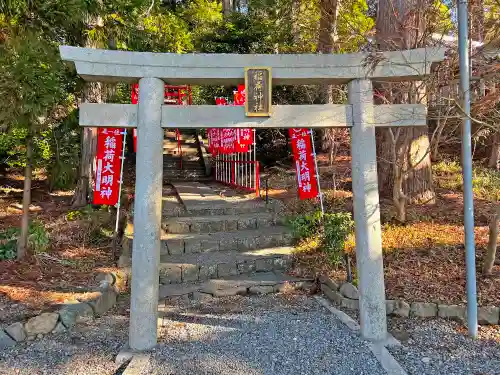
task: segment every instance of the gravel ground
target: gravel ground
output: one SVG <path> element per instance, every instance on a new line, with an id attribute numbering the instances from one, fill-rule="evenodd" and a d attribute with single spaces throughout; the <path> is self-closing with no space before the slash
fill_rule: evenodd
<path id="1" fill-rule="evenodd" d="M 127 339 L 128 327 L 128 317 L 123 315 L 108 315 L 84 324 L 78 324 L 70 334 L 50 334 L 41 339 L 16 345 L 0 352 L 0 374 L 5 375 L 107 375 L 115 374 L 118 368 L 114 362 L 114 358 Z"/>
<path id="2" fill-rule="evenodd" d="M 403 347 L 390 350 L 393 355 L 409 374 L 422 375 L 442 374 L 451 375 L 500 375 L 500 326 L 489 326 L 481 327 L 478 340 L 472 340 L 467 337 L 466 329 L 460 324 L 442 319 L 434 320 L 412 319 L 391 319 L 389 325 L 393 334 L 401 339 Z"/>
<path id="3" fill-rule="evenodd" d="M 161 344 L 153 353 L 147 374 L 184 375 L 212 374 L 217 375 L 259 375 L 358 374 L 376 375 L 385 373 L 364 342 L 351 332 L 328 311 L 322 307 L 312 297 L 302 296 L 272 295 L 257 297 L 231 297 L 205 302 L 201 305 L 167 306 L 164 312 L 164 320 L 160 336 Z"/>

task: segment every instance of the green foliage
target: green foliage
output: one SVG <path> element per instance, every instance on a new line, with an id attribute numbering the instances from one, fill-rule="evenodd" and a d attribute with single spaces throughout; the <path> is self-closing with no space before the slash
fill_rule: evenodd
<path id="1" fill-rule="evenodd" d="M 483 168 L 475 168 L 473 175 L 473 190 L 475 197 L 493 202 L 500 202 L 500 172 L 491 169 Z"/>
<path id="2" fill-rule="evenodd" d="M 318 230 L 321 218 L 321 212 L 318 211 L 313 214 L 300 215 L 295 217 L 288 220 L 288 224 L 291 229 L 295 239 L 302 240 L 313 236 Z"/>
<path id="3" fill-rule="evenodd" d="M 344 252 L 344 247 L 347 239 L 354 229 L 354 224 L 350 213 L 342 212 L 338 213 L 326 214 L 321 219 L 321 212 L 317 212 L 313 214 L 299 215 L 288 220 L 288 224 L 291 229 L 294 236 L 297 240 L 304 241 L 319 241 L 319 248 L 323 251 L 327 253 L 330 261 L 333 265 L 340 265 L 342 261 L 342 257 Z"/>
<path id="4" fill-rule="evenodd" d="M 29 228 L 28 243 L 29 248 L 36 253 L 48 251 L 50 239 L 45 227 L 42 222 L 36 220 L 31 223 Z M 9 228 L 0 232 L 0 260 L 8 260 L 16 258 L 17 247 L 17 243 L 20 232 L 19 228 Z"/>
<path id="5" fill-rule="evenodd" d="M 19 234 L 19 229 L 15 228 L 9 228 L 3 231 L 0 231 L 0 260 L 7 260 L 14 259 L 16 256 L 17 242 L 17 238 Z"/>
<path id="6" fill-rule="evenodd" d="M 354 221 L 353 221 L 350 213 L 342 212 L 329 214 L 324 214 L 323 225 L 323 249 L 327 252 L 332 263 L 337 265 L 341 263 L 344 250 L 344 246 L 347 238 L 352 232 L 354 228 Z"/>
<path id="7" fill-rule="evenodd" d="M 367 38 L 370 31 L 374 28 L 375 24 L 374 20 L 367 15 L 368 9 L 367 0 L 348 0 L 350 1 L 340 2 L 340 6 L 337 26 L 338 42 L 338 51 L 343 53 L 359 51 L 359 48 L 367 43 Z"/>
<path id="8" fill-rule="evenodd" d="M 49 244 L 49 236 L 42 222 L 38 221 L 34 221 L 30 224 L 28 240 L 29 248 L 36 253 L 43 252 L 47 251 Z"/>
<path id="9" fill-rule="evenodd" d="M 472 181 L 474 197 L 479 199 L 483 199 L 488 201 L 495 202 L 500 201 L 500 172 L 479 166 L 473 166 L 473 177 Z M 442 161 L 433 165 L 433 170 L 435 177 L 436 185 L 442 188 L 461 191 L 463 185 L 461 165 L 456 161 Z"/>

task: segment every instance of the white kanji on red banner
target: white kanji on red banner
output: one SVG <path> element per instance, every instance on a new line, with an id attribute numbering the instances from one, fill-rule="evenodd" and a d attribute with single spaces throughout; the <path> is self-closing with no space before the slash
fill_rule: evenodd
<path id="1" fill-rule="evenodd" d="M 121 160 L 123 141 L 123 133 L 122 129 L 110 128 L 100 128 L 98 132 L 97 145 L 97 164 L 95 180 L 95 186 L 93 204 L 114 205 L 118 203 L 118 199 L 120 186 Z"/>
<path id="2" fill-rule="evenodd" d="M 319 192 L 316 176 L 315 163 L 311 140 L 311 136 L 308 129 L 302 128 L 292 128 L 288 130 L 291 140 L 296 169 L 299 197 L 302 200 L 313 198 L 317 197 Z"/>

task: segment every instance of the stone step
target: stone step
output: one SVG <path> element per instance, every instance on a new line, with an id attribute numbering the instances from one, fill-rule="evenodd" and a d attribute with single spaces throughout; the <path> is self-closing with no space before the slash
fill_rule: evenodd
<path id="1" fill-rule="evenodd" d="M 186 160 L 182 159 L 182 162 L 183 168 L 195 168 L 204 167 L 199 160 Z M 164 169 L 167 166 L 178 167 L 180 163 L 181 158 L 180 157 L 176 157 L 174 158 L 164 158 L 163 165 Z"/>
<path id="2" fill-rule="evenodd" d="M 181 180 L 190 178 L 195 180 L 199 178 L 207 177 L 206 173 L 203 169 L 203 171 L 189 170 L 175 170 L 169 169 L 163 171 L 163 179 L 176 179 Z"/>
<path id="3" fill-rule="evenodd" d="M 207 252 L 236 250 L 241 252 L 272 247 L 287 246 L 292 244 L 293 240 L 291 232 L 287 227 L 281 226 L 276 226 L 265 228 L 244 230 L 228 232 L 220 232 L 209 234 L 194 233 L 186 234 L 163 234 L 162 239 L 161 255 L 172 255 Z"/>
<path id="4" fill-rule="evenodd" d="M 178 234 L 187 233 L 210 233 L 241 230 L 254 229 L 269 227 L 279 224 L 284 224 L 284 218 L 272 212 L 265 212 L 263 213 L 249 213 L 234 215 L 195 216 L 187 217 L 171 217 L 162 221 L 162 228 L 168 233 Z"/>
<path id="5" fill-rule="evenodd" d="M 195 176 L 191 177 L 185 177 L 167 176 L 163 178 L 163 183 L 166 184 L 170 184 L 178 182 L 209 182 L 213 180 L 212 177 L 208 176 L 200 177 Z"/>
<path id="6" fill-rule="evenodd" d="M 238 202 L 237 204 L 232 204 L 216 202 L 209 204 L 191 205 L 185 207 L 187 208 L 186 213 L 178 216 L 197 216 L 232 215 L 267 212 L 280 212 L 282 208 L 281 202 L 274 200 L 270 200 L 268 204 L 264 201 L 260 199 L 248 199 L 250 200 Z"/>
<path id="7" fill-rule="evenodd" d="M 251 294 L 265 294 L 285 291 L 288 289 L 305 289 L 309 290 L 315 285 L 312 279 L 294 277 L 281 272 L 263 272 L 250 275 L 242 275 L 234 276 L 222 279 L 214 279 L 199 283 L 185 284 L 172 284 L 160 285 L 159 294 L 159 300 L 166 303 L 173 302 L 180 299 L 187 301 L 193 300 L 198 301 L 204 298 L 229 296 Z M 160 313 L 158 317 L 162 318 L 162 303 L 159 306 Z"/>
<path id="8" fill-rule="evenodd" d="M 192 165 L 186 165 L 183 161 L 182 165 L 182 169 L 180 166 L 180 162 L 176 162 L 174 163 L 164 164 L 163 166 L 163 170 L 166 171 L 170 170 L 175 171 L 200 171 L 205 172 L 205 167 L 199 164 L 199 163 Z"/>
<path id="9" fill-rule="evenodd" d="M 227 251 L 192 254 L 170 255 L 162 255 L 159 271 L 161 284 L 195 282 L 240 275 L 249 275 L 256 272 L 285 271 L 291 267 L 293 247 L 276 247 L 242 252 L 232 251 Z"/>

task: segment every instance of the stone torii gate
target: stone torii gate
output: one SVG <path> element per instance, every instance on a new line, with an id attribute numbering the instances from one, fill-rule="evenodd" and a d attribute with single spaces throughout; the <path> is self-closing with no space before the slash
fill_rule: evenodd
<path id="1" fill-rule="evenodd" d="M 80 126 L 137 128 L 137 144 L 134 228 L 129 344 L 132 350 L 148 350 L 157 344 L 157 318 L 159 279 L 162 176 L 162 156 L 163 128 L 248 128 L 305 128 L 350 127 L 351 136 L 352 174 L 357 265 L 359 278 L 361 335 L 367 340 L 386 340 L 387 332 L 379 202 L 377 178 L 375 126 L 425 126 L 427 111 L 425 105 L 374 105 L 373 99 L 372 80 L 381 81 L 419 80 L 430 73 L 431 65 L 444 59 L 444 50 L 433 48 L 385 52 L 376 66 L 366 67 L 366 53 L 334 55 L 295 54 L 279 55 L 193 54 L 171 54 L 101 50 L 62 46 L 60 52 L 62 59 L 74 63 L 78 74 L 87 81 L 139 83 L 140 95 L 138 105 L 81 103 L 79 120 Z M 325 84 L 348 84 L 348 105 L 315 105 L 273 106 L 271 117 L 246 117 L 244 107 L 203 105 L 186 107 L 182 106 L 163 105 L 164 84 L 219 85 L 235 85 L 243 83 L 245 67 L 264 66 L 273 68 L 272 85 Z"/>

